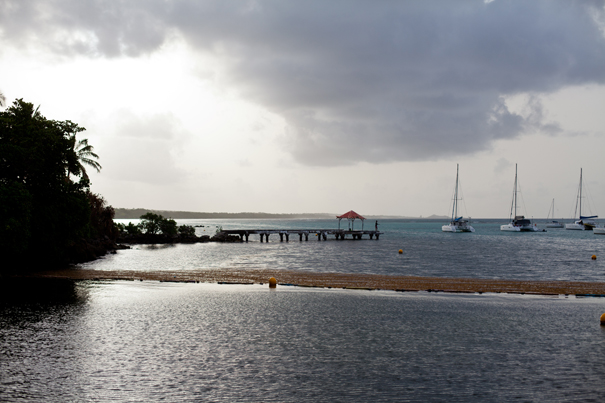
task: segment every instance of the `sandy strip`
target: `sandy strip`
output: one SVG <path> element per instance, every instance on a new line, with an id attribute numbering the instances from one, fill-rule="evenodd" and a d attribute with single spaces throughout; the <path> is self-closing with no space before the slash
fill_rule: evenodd
<path id="1" fill-rule="evenodd" d="M 408 291 L 435 291 L 461 293 L 485 292 L 554 295 L 564 294 L 587 295 L 605 295 L 605 282 L 538 281 L 503 280 L 485 279 L 420 277 L 367 274 L 324 273 L 278 270 L 247 269 L 243 270 L 227 269 L 163 272 L 127 271 L 104 271 L 73 268 L 37 273 L 35 277 L 64 278 L 78 280 L 135 280 L 177 282 L 236 283 L 267 283 L 271 277 L 275 277 L 280 285 L 294 285 L 310 287 L 322 287 L 360 289 L 374 289 Z"/>

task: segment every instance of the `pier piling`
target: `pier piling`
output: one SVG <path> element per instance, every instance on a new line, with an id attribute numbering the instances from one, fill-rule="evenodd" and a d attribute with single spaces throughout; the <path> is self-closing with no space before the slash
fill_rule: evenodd
<path id="1" fill-rule="evenodd" d="M 300 243 L 303 241 L 303 235 L 305 241 L 309 241 L 309 234 L 315 234 L 318 241 L 327 241 L 329 235 L 334 235 L 336 240 L 346 240 L 349 234 L 353 240 L 359 240 L 363 239 L 364 235 L 368 235 L 370 239 L 374 239 L 379 240 L 381 232 L 377 231 L 345 229 L 292 229 L 288 230 L 278 229 L 249 229 L 245 230 L 223 230 L 222 233 L 228 235 L 234 235 L 239 237 L 242 242 L 248 242 L 251 234 L 258 234 L 261 242 L 269 242 L 269 238 L 271 234 L 278 234 L 280 238 L 280 242 L 289 242 L 289 236 L 292 234 L 298 234 Z"/>

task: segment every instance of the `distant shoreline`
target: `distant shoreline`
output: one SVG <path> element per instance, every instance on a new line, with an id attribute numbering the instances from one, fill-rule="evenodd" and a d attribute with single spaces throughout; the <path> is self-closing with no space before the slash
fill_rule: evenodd
<path id="1" fill-rule="evenodd" d="M 338 214 L 324 213 L 301 213 L 285 214 L 275 213 L 253 212 L 228 213 L 226 212 L 199 212 L 158 210 L 138 208 L 131 209 L 123 208 L 115 208 L 115 219 L 137 219 L 141 216 L 150 212 L 161 215 L 167 218 L 178 219 L 335 219 Z M 449 217 L 433 215 L 426 217 L 413 217 L 385 215 L 367 215 L 366 218 L 370 220 L 389 219 L 449 219 Z"/>
<path id="2" fill-rule="evenodd" d="M 150 212 L 161 215 L 167 218 L 178 219 L 280 219 L 284 220 L 307 219 L 335 219 L 338 214 L 332 213 L 280 213 L 246 212 L 233 213 L 223 212 L 196 212 L 182 211 L 160 210 L 137 208 L 132 209 L 124 208 L 114 208 L 115 212 L 114 219 L 138 219 L 143 215 Z M 367 220 L 383 220 L 387 219 L 402 220 L 437 220 L 449 222 L 451 218 L 447 216 L 434 215 L 417 217 L 409 216 L 385 215 L 364 215 Z M 503 217 L 472 217 L 471 222 L 477 222 L 488 220 L 500 220 L 503 224 L 509 222 L 509 218 Z M 532 217 L 531 219 L 535 221 L 539 224 L 549 220 L 548 218 Z M 559 221 L 574 221 L 574 218 L 560 218 Z"/>

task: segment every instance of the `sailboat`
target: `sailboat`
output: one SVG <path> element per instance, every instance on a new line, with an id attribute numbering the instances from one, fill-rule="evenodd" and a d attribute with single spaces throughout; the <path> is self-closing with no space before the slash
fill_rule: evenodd
<path id="1" fill-rule="evenodd" d="M 501 231 L 516 232 L 535 232 L 539 231 L 536 225 L 531 223 L 531 221 L 523 216 L 517 216 L 517 183 L 518 185 L 517 176 L 517 163 L 515 166 L 515 178 L 513 194 L 513 198 L 511 206 L 510 220 L 509 224 L 501 225 Z"/>
<path id="2" fill-rule="evenodd" d="M 474 228 L 470 225 L 468 220 L 464 220 L 462 216 L 458 217 L 457 206 L 459 198 L 458 197 L 459 175 L 459 164 L 457 164 L 456 186 L 455 187 L 454 199 L 452 211 L 452 215 L 450 223 L 442 226 L 442 232 L 475 232 Z"/>
<path id="3" fill-rule="evenodd" d="M 550 208 L 547 218 L 551 220 L 546 223 L 546 228 L 564 228 L 564 225 L 558 221 L 554 219 L 555 212 L 554 205 L 554 199 L 553 197 L 551 209 Z M 552 218 L 551 218 L 550 213 L 552 210 Z"/>
<path id="4" fill-rule="evenodd" d="M 596 223 L 592 219 L 599 217 L 597 215 L 591 216 L 582 216 L 582 179 L 582 169 L 581 167 L 580 177 L 580 181 L 578 190 L 578 194 L 576 202 L 576 213 L 578 213 L 578 204 L 579 206 L 579 212 L 578 217 L 580 218 L 573 223 L 569 223 L 564 226 L 568 230 L 591 230 L 596 227 Z"/>

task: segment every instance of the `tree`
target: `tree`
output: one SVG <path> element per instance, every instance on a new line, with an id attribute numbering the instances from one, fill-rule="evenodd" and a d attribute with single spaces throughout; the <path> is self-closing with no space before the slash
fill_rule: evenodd
<path id="1" fill-rule="evenodd" d="M 178 228 L 178 232 L 180 237 L 188 238 L 196 236 L 195 235 L 195 229 L 193 226 L 187 225 L 180 225 Z"/>
<path id="2" fill-rule="evenodd" d="M 115 239 L 118 234 L 118 229 L 114 223 L 113 219 L 115 215 L 114 207 L 107 205 L 105 199 L 100 195 L 89 192 L 87 195 L 90 207 L 90 233 L 89 235 L 95 238 L 102 238 Z"/>
<path id="3" fill-rule="evenodd" d="M 141 221 L 139 225 L 145 232 L 145 234 L 154 235 L 160 233 L 166 236 L 173 236 L 177 235 L 178 230 L 176 221 L 170 218 L 165 218 L 161 215 L 150 212 L 140 216 Z"/>
<path id="4" fill-rule="evenodd" d="M 160 222 L 160 229 L 163 235 L 172 237 L 177 235 L 177 224 L 175 220 L 170 218 L 163 218 Z"/>
<path id="5" fill-rule="evenodd" d="M 93 151 L 94 147 L 88 144 L 88 139 L 83 139 L 77 142 L 76 141 L 76 136 L 74 135 L 71 140 L 73 143 L 75 152 L 78 157 L 78 167 L 77 172 L 72 172 L 70 173 L 81 174 L 84 178 L 88 179 L 88 175 L 86 172 L 85 164 L 93 168 L 98 172 L 101 172 L 101 164 L 94 160 L 100 157 Z"/>
<path id="6" fill-rule="evenodd" d="M 130 222 L 125 226 L 124 225 L 124 229 L 127 234 L 135 236 L 137 235 L 141 235 L 141 230 L 140 226 L 134 224 Z"/>
<path id="7" fill-rule="evenodd" d="M 74 149 L 72 139 L 84 129 L 69 121 L 56 121 L 47 119 L 31 104 L 19 99 L 4 111 L 0 112 L 0 253 L 4 260 L 45 267 L 64 263 L 70 260 L 69 252 L 83 239 L 91 238 L 94 232 L 91 225 L 91 203 L 88 178 L 81 177 L 77 182 L 66 179 L 66 172 L 78 172 L 80 162 Z M 101 207 L 101 215 L 112 212 Z M 3 270 L 9 269 L 8 265 L 2 265 Z"/>
<path id="8" fill-rule="evenodd" d="M 141 220 L 140 225 L 141 229 L 144 230 L 145 234 L 149 234 L 152 235 L 157 234 L 160 230 L 160 223 L 163 218 L 162 216 L 151 212 L 148 212 L 140 217 Z"/>
<path id="9" fill-rule="evenodd" d="M 11 253 L 15 255 L 23 254 L 26 250 L 31 237 L 31 221 L 32 199 L 31 195 L 23 184 L 12 181 L 6 183 L 0 182 L 0 250 L 2 254 Z"/>
<path id="10" fill-rule="evenodd" d="M 1 91 L 0 94 L 0 107 L 2 107 L 6 105 L 6 99 L 3 93 Z"/>

